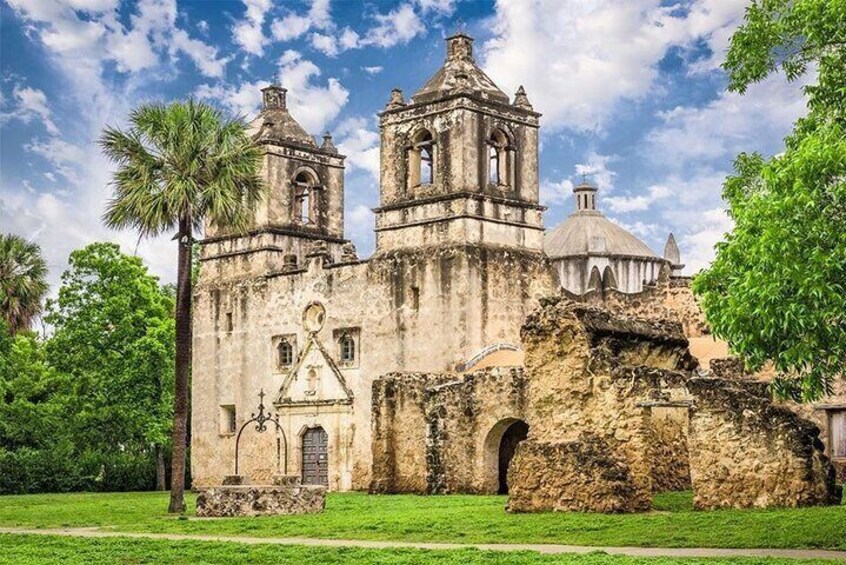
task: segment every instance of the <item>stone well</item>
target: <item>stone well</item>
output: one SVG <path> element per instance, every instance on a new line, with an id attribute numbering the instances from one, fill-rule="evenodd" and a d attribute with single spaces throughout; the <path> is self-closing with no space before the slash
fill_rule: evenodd
<path id="1" fill-rule="evenodd" d="M 298 476 L 275 476 L 272 485 L 249 485 L 243 476 L 232 475 L 224 478 L 223 485 L 206 488 L 200 491 L 197 498 L 197 508 L 196 513 L 198 517 L 240 517 L 318 513 L 324 511 L 326 487 L 314 485 L 301 485 Z"/>

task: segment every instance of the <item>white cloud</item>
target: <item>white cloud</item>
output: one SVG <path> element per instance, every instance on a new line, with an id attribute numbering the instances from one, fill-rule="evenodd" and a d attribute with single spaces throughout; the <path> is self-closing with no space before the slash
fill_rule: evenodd
<path id="1" fill-rule="evenodd" d="M 385 48 L 407 43 L 416 36 L 425 32 L 425 26 L 410 4 L 403 4 L 385 14 L 378 13 L 373 16 L 377 24 L 369 30 L 362 41 L 363 45 L 373 45 Z"/>
<path id="2" fill-rule="evenodd" d="M 714 256 L 714 247 L 733 226 L 733 222 L 722 207 L 717 207 L 698 213 L 693 217 L 689 218 L 689 228 L 679 236 L 677 236 L 679 246 L 682 251 L 682 262 L 686 264 L 685 271 L 689 273 L 695 273 L 709 265 Z"/>
<path id="3" fill-rule="evenodd" d="M 324 30 L 332 28 L 333 24 L 330 13 L 329 6 L 329 0 L 313 0 L 310 8 L 306 14 L 300 15 L 292 12 L 286 15 L 284 18 L 275 20 L 271 26 L 271 31 L 275 39 L 279 41 L 290 41 L 298 38 L 302 36 L 312 29 Z"/>
<path id="4" fill-rule="evenodd" d="M 744 95 L 728 92 L 721 93 L 716 99 L 701 107 L 678 107 L 660 114 L 663 123 L 648 134 L 644 154 L 656 162 L 683 168 L 689 163 L 722 158 L 730 158 L 742 151 L 771 151 L 781 146 L 781 141 L 797 118 L 806 113 L 806 102 L 801 88 L 812 78 L 808 77 L 798 83 L 789 83 L 782 77 L 776 75 L 760 83 L 752 84 Z"/>
<path id="5" fill-rule="evenodd" d="M 288 107 L 292 115 L 303 127 L 306 131 L 315 134 L 324 131 L 328 123 L 335 119 L 348 101 L 349 92 L 337 78 L 328 78 L 323 85 L 317 80 L 321 74 L 319 67 L 294 50 L 288 50 L 280 57 L 278 77 L 279 84 L 288 90 L 287 97 Z M 270 83 L 260 80 L 255 82 L 244 82 L 236 85 L 223 83 L 199 85 L 194 94 L 199 98 L 219 103 L 234 114 L 247 118 L 253 117 L 259 110 L 261 105 L 261 89 Z"/>
<path id="6" fill-rule="evenodd" d="M 644 211 L 649 209 L 654 203 L 671 195 L 671 191 L 667 186 L 661 185 L 653 185 L 648 187 L 645 194 L 629 196 L 604 197 L 603 202 L 608 204 L 611 211 L 619 213 L 626 213 L 636 211 Z"/>
<path id="7" fill-rule="evenodd" d="M 50 135 L 57 135 L 59 131 L 52 118 L 52 112 L 48 105 L 47 98 L 43 91 L 36 89 L 19 85 L 15 85 L 12 92 L 15 102 L 15 106 L 11 111 L 0 114 L 0 124 L 11 119 L 18 119 L 26 123 L 29 123 L 37 117 Z"/>
<path id="8" fill-rule="evenodd" d="M 271 0 L 243 0 L 246 7 L 245 18 L 236 22 L 232 31 L 234 41 L 250 54 L 261 56 L 269 39 L 264 35 L 263 28 L 266 15 L 272 5 Z"/>
<path id="9" fill-rule="evenodd" d="M 374 215 L 371 209 L 367 205 L 357 204 L 352 209 L 346 216 L 346 232 L 351 235 L 357 238 L 362 238 L 371 235 L 375 224 Z"/>
<path id="10" fill-rule="evenodd" d="M 415 0 L 415 3 L 424 14 L 432 12 L 442 15 L 450 15 L 455 11 L 457 0 Z"/>
<path id="11" fill-rule="evenodd" d="M 493 22 L 495 36 L 483 46 L 484 68 L 500 86 L 512 92 L 523 83 L 536 109 L 544 115 L 544 124 L 552 129 L 601 130 L 621 100 L 642 98 L 653 90 L 658 73 L 658 63 L 672 46 L 689 47 L 701 40 L 716 48 L 723 48 L 727 31 L 732 29 L 742 16 L 747 0 L 704 0 L 685 11 L 676 6 L 664 6 L 660 0 L 597 1 L 569 0 L 499 0 Z"/>
<path id="12" fill-rule="evenodd" d="M 548 206 L 569 202 L 573 197 L 572 190 L 574 186 L 571 180 L 566 179 L 556 182 L 548 179 L 544 179 L 540 182 L 539 189 L 539 197 L 541 204 Z"/>
<path id="13" fill-rule="evenodd" d="M 99 85 L 104 62 L 114 62 L 120 72 L 136 72 L 156 65 L 159 61 L 159 53 L 167 53 L 172 59 L 181 53 L 192 60 L 200 72 L 207 76 L 221 77 L 228 59 L 219 57 L 217 49 L 200 40 L 191 38 L 188 33 L 177 25 L 178 12 L 175 0 L 142 0 L 135 5 L 136 10 L 131 15 L 129 29 L 122 26 L 119 17 L 119 3 L 115 0 L 84 2 L 79 1 L 63 3 L 56 0 L 9 0 L 10 6 L 38 37 L 69 75 L 79 83 L 89 81 Z"/>
<path id="14" fill-rule="evenodd" d="M 348 100 L 349 94 L 337 78 L 328 78 L 324 87 L 314 82 L 321 74 L 320 69 L 312 62 L 302 58 L 300 53 L 288 49 L 280 59 L 279 79 L 281 86 L 288 89 L 288 105 L 293 115 L 306 131 L 315 133 L 323 131 L 328 123 L 334 119 Z"/>
<path id="15" fill-rule="evenodd" d="M 234 115 L 247 119 L 254 117 L 257 113 L 261 105 L 262 99 L 261 89 L 269 85 L 269 81 L 259 81 L 255 82 L 244 82 L 237 86 L 220 83 L 213 85 L 204 84 L 199 86 L 194 93 L 198 98 L 219 104 L 228 110 Z"/>
<path id="16" fill-rule="evenodd" d="M 381 73 L 384 69 L 384 67 L 380 66 L 364 66 L 360 68 L 368 74 L 372 76 Z"/>
<path id="17" fill-rule="evenodd" d="M 590 179 L 597 187 L 605 193 L 613 191 L 614 187 L 614 179 L 617 174 L 608 167 L 609 163 L 617 159 L 615 155 L 602 155 L 592 151 L 588 154 L 585 162 L 577 164 L 575 168 L 576 175 L 584 175 L 586 180 Z"/>
<path id="18" fill-rule="evenodd" d="M 346 162 L 349 170 L 361 169 L 369 173 L 374 181 L 378 182 L 380 175 L 380 136 L 378 132 L 368 128 L 368 121 L 364 118 L 359 117 L 346 119 L 334 130 L 339 140 L 338 148 L 341 153 L 347 156 Z"/>

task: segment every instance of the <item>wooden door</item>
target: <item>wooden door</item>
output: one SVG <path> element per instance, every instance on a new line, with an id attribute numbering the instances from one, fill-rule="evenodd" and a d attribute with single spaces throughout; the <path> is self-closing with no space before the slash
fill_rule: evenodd
<path id="1" fill-rule="evenodd" d="M 310 484 L 328 486 L 328 434 L 320 427 L 308 429 L 303 436 L 302 451 L 302 480 L 303 484 Z"/>

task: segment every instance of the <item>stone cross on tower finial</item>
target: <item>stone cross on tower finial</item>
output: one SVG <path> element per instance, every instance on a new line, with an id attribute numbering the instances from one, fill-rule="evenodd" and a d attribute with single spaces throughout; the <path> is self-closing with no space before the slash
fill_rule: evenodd
<path id="1" fill-rule="evenodd" d="M 275 84 L 273 84 L 262 89 L 263 101 L 263 109 L 270 109 L 277 108 L 286 109 L 286 97 L 287 89 Z"/>

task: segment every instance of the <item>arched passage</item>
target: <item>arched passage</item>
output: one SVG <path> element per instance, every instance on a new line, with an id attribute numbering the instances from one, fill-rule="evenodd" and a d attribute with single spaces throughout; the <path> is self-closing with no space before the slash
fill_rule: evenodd
<path id="1" fill-rule="evenodd" d="M 484 483 L 483 491 L 491 494 L 496 493 L 504 494 L 508 492 L 507 479 L 507 470 L 515 451 L 517 444 L 527 437 L 529 427 L 527 423 L 517 418 L 509 417 L 500 420 L 491 428 L 486 437 L 484 443 L 485 460 Z"/>
<path id="2" fill-rule="evenodd" d="M 522 441 L 526 439 L 530 426 L 521 420 L 517 420 L 510 424 L 503 434 L 500 441 L 498 456 L 498 494 L 508 494 L 507 474 L 508 467 L 514 455 L 517 445 Z"/>

